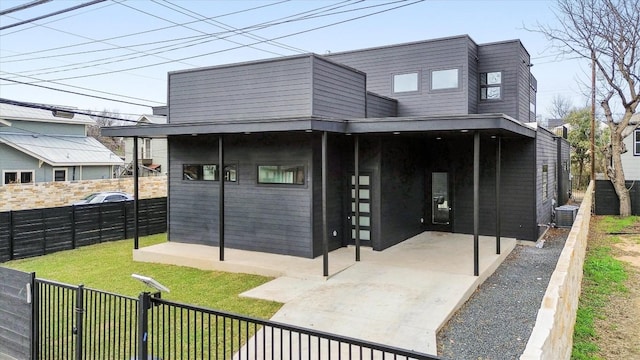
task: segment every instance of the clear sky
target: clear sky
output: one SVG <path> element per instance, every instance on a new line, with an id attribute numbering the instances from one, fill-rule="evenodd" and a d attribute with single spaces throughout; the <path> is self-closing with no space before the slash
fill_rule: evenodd
<path id="1" fill-rule="evenodd" d="M 536 28 L 538 23 L 555 25 L 557 21 L 553 13 L 554 2 L 545 0 L 437 1 L 310 1 L 108 0 L 100 3 L 26 24 L 0 30 L 0 77 L 12 80 L 148 105 L 162 105 L 166 103 L 167 72 L 171 71 L 309 52 L 320 54 L 466 34 L 479 44 L 520 38 L 532 58 L 532 72 L 538 81 L 538 113 L 547 118 L 552 98 L 557 94 L 567 97 L 577 106 L 586 104 L 585 85 L 590 80 L 589 61 L 557 57 L 558 51 L 540 34 L 524 28 Z M 136 119 L 136 114 L 151 113 L 149 107 L 97 99 L 0 80 L 0 97 L 21 101 L 74 106 L 80 109 L 116 111 Z M 91 1 L 54 0 L 42 5 L 0 16 L 0 28 Z M 5 10 L 34 0 L 1 0 L 0 11 Z"/>

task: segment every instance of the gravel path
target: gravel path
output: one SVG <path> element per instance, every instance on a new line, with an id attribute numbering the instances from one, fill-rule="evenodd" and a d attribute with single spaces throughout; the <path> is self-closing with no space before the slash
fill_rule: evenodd
<path id="1" fill-rule="evenodd" d="M 554 269 L 570 229 L 551 229 L 545 234 L 545 243 L 542 249 L 527 245 L 518 245 L 491 277 L 486 280 L 463 307 L 459 310 L 438 334 L 439 355 L 446 359 L 518 359 L 524 350 L 534 325 L 539 308 L 551 275 Z"/>

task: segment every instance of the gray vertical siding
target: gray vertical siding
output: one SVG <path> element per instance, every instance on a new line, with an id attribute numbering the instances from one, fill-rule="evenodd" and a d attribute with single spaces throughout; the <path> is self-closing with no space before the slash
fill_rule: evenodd
<path id="1" fill-rule="evenodd" d="M 7 268 L 0 268 L 0 310 L 0 325 L 0 359 L 30 359 L 31 355 L 32 305 L 26 302 L 28 290 L 27 284 L 33 285 L 32 275 L 31 274 Z"/>
<path id="2" fill-rule="evenodd" d="M 179 123 L 204 122 L 215 120 L 227 120 L 260 118 L 291 117 L 311 114 L 312 96 L 311 57 L 308 55 L 288 58 L 282 58 L 259 62 L 237 64 L 179 72 L 169 73 L 169 91 L 168 95 L 169 111 L 168 121 L 173 124 Z"/>
<path id="3" fill-rule="evenodd" d="M 518 77 L 517 81 L 518 87 L 517 91 L 518 97 L 517 119 L 524 122 L 535 122 L 535 117 L 531 120 L 530 104 L 532 101 L 535 105 L 535 96 L 532 98 L 535 93 L 531 90 L 531 71 L 529 54 L 519 41 L 517 42 L 518 50 L 518 61 L 516 65 L 518 70 Z"/>
<path id="4" fill-rule="evenodd" d="M 318 57 L 312 57 L 313 69 L 312 73 L 313 79 L 313 104 L 312 115 L 327 117 L 365 117 L 366 103 L 365 95 L 366 93 L 366 75 L 363 73 Z"/>
<path id="5" fill-rule="evenodd" d="M 231 248 L 312 257 L 312 210 L 313 168 L 310 163 L 312 153 L 307 134 L 273 135 L 225 136 L 225 158 L 227 164 L 238 164 L 238 182 L 225 184 L 225 245 Z M 217 164 L 217 137 L 200 136 L 196 137 L 178 137 L 170 139 L 171 150 L 170 189 L 170 241 L 218 245 L 218 182 L 206 181 L 182 181 L 182 164 Z M 307 179 L 305 186 L 257 185 L 257 164 L 303 164 L 306 168 Z"/>
<path id="6" fill-rule="evenodd" d="M 478 64 L 479 60 L 478 55 L 478 45 L 474 43 L 470 38 L 468 41 L 468 112 L 470 114 L 474 114 L 478 113 L 479 89 L 479 81 Z"/>
<path id="7" fill-rule="evenodd" d="M 397 100 L 382 96 L 371 92 L 367 92 L 366 99 L 366 117 L 370 118 L 387 117 L 396 117 L 398 112 L 398 102 Z"/>
<path id="8" fill-rule="evenodd" d="M 468 79 L 469 75 L 468 62 L 468 44 L 470 40 L 467 36 L 455 37 L 428 41 L 325 55 L 326 57 L 365 72 L 367 76 L 367 90 L 398 100 L 398 116 L 461 114 L 468 114 Z M 460 89 L 443 91 L 430 91 L 430 72 L 434 70 L 450 69 L 456 68 L 461 69 L 460 75 L 461 82 Z M 392 85 L 393 75 L 417 72 L 419 76 L 419 91 L 410 93 L 393 93 Z"/>
<path id="9" fill-rule="evenodd" d="M 558 190 L 558 205 L 566 204 L 569 200 L 571 191 L 570 174 L 570 150 L 571 148 L 569 142 L 563 138 L 558 138 L 557 141 L 559 146 L 557 166 L 558 176 L 558 182 L 557 186 Z"/>

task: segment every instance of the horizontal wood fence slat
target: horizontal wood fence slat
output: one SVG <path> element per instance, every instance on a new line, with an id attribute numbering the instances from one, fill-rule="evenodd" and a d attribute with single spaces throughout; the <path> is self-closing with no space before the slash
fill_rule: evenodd
<path id="1" fill-rule="evenodd" d="M 123 202 L 61 207 L 4 212 L 0 212 L 0 262 L 43 255 L 59 251 L 68 250 L 83 246 L 124 239 L 132 237 L 134 233 L 134 220 L 133 201 Z M 167 228 L 167 198 L 139 199 L 139 235 L 143 236 L 166 232 Z"/>

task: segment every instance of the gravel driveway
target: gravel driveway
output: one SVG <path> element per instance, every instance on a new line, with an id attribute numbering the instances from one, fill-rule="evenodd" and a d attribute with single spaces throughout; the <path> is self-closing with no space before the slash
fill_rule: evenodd
<path id="1" fill-rule="evenodd" d="M 491 277 L 486 280 L 462 308 L 458 311 L 438 334 L 439 355 L 446 359 L 518 359 L 525 349 L 528 339 L 535 324 L 536 316 L 550 278 L 564 245 L 570 229 L 552 229 L 545 234 L 545 243 L 542 249 L 529 245 L 518 245 Z"/>

